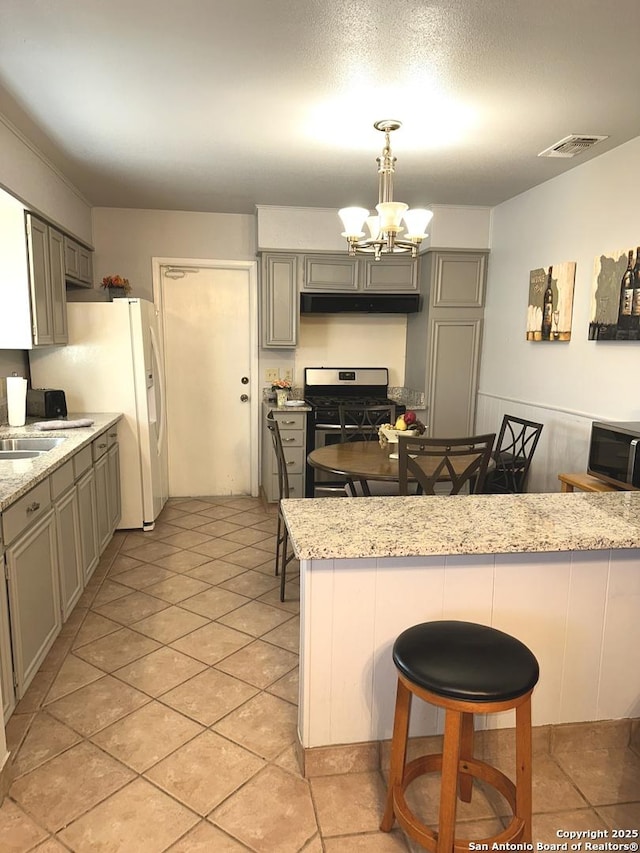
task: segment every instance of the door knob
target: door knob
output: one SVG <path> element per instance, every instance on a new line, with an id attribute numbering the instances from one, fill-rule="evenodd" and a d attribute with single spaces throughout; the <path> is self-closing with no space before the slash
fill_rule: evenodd
<path id="1" fill-rule="evenodd" d="M 247 402 L 249 399 L 248 395 L 246 394 L 242 394 L 240 397 L 241 402 Z"/>

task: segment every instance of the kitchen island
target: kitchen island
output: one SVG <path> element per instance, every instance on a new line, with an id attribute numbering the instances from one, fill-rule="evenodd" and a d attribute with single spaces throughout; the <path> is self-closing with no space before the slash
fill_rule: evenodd
<path id="1" fill-rule="evenodd" d="M 357 498 L 283 501 L 283 512 L 301 569 L 301 623 L 299 737 L 303 749 L 378 742 L 391 736 L 396 675 L 390 653 L 396 636 L 411 624 L 438 619 L 460 619 L 484 623 L 515 635 L 530 647 L 540 662 L 541 677 L 533 698 L 533 723 L 537 725 L 640 717 L 640 493 L 556 494 Z M 411 735 L 428 735 L 440 731 L 437 710 L 416 702 Z M 512 716 L 504 714 L 487 719 L 491 727 L 512 727 Z"/>

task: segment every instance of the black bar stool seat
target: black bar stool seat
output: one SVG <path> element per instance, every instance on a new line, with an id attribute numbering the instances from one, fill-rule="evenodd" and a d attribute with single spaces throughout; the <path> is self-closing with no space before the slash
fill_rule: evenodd
<path id="1" fill-rule="evenodd" d="M 531 694 L 539 678 L 539 665 L 533 653 L 518 639 L 491 627 L 463 621 L 434 621 L 412 626 L 397 637 L 393 649 L 393 660 L 398 672 L 398 682 L 387 799 L 381 830 L 390 831 L 396 818 L 408 835 L 433 853 L 450 853 L 467 848 L 468 840 L 455 839 L 457 797 L 466 802 L 471 800 L 473 777 L 482 779 L 501 793 L 510 805 L 514 818 L 500 834 L 475 842 L 489 844 L 516 841 L 531 842 Z M 516 784 L 491 765 L 473 758 L 473 715 L 494 713 L 513 709 L 516 713 Z M 419 757 L 407 765 L 406 754 L 412 695 L 446 710 L 443 753 Z M 426 826 L 410 811 L 404 791 L 421 774 L 437 771 L 442 773 L 439 818 L 437 832 Z"/>

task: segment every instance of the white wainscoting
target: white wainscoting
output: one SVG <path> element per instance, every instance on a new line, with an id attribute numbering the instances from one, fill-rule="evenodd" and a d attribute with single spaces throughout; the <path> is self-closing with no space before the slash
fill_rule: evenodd
<path id="1" fill-rule="evenodd" d="M 498 432 L 504 415 L 508 414 L 545 424 L 531 466 L 527 488 L 527 492 L 559 492 L 561 487 L 556 475 L 562 472 L 586 472 L 591 425 L 593 420 L 609 420 L 605 416 L 559 409 L 479 392 L 477 398 L 476 433 Z"/>
<path id="2" fill-rule="evenodd" d="M 306 748 L 389 739 L 391 734 L 396 680 L 391 648 L 398 634 L 409 626 L 434 619 L 460 619 L 488 624 L 520 638 L 539 660 L 541 675 L 533 697 L 533 725 L 640 717 L 640 619 L 640 549 L 608 551 L 487 555 L 473 556 L 301 561 L 302 592 L 299 730 L 302 745 Z M 442 732 L 441 712 L 415 700 L 411 726 L 412 736 Z M 476 725 L 497 728 L 514 726 L 513 714 L 507 713 L 478 718 Z"/>

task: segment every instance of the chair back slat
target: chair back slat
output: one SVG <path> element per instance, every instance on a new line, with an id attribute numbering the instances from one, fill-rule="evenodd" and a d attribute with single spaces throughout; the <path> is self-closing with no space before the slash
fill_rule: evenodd
<path id="1" fill-rule="evenodd" d="M 469 492 L 474 493 L 481 493 L 495 438 L 495 433 L 476 436 L 456 438 L 429 438 L 422 436 L 399 436 L 399 491 L 401 495 L 409 494 L 409 476 L 417 480 L 419 493 L 430 495 L 436 494 L 436 484 L 450 483 L 449 494 L 459 494 L 464 486 L 469 482 Z"/>
<path id="2" fill-rule="evenodd" d="M 339 415 L 342 441 L 365 441 L 378 440 L 378 429 L 380 425 L 387 423 L 395 423 L 396 415 L 396 408 L 394 404 L 368 405 L 340 404 L 339 409 Z"/>
<path id="3" fill-rule="evenodd" d="M 531 462 L 543 428 L 543 424 L 508 415 L 504 415 L 493 455 L 496 465 L 495 470 L 490 473 L 486 480 L 484 489 L 486 493 L 524 493 Z"/>

